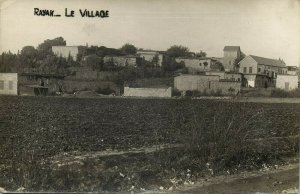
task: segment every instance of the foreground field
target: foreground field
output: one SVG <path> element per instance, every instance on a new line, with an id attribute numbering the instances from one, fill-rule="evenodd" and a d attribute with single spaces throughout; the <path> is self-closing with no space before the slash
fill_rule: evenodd
<path id="1" fill-rule="evenodd" d="M 0 96 L 0 157 L 0 186 L 10 190 L 15 190 L 24 187 L 26 191 L 119 191 L 139 189 L 170 188 L 174 187 L 185 182 L 192 183 L 205 174 L 212 175 L 226 173 L 235 173 L 242 169 L 254 169 L 275 161 L 280 164 L 282 156 L 295 154 L 298 150 L 298 146 L 300 123 L 300 104 L 286 104 L 278 103 L 274 104 L 226 101 L 208 100 L 143 99 L 123 99 L 117 98 L 97 99 L 18 97 Z"/>

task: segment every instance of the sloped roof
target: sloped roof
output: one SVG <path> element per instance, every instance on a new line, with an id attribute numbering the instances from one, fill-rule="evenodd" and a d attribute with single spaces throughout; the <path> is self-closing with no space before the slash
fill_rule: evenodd
<path id="1" fill-rule="evenodd" d="M 284 61 L 275 59 L 266 58 L 252 55 L 249 56 L 252 57 L 258 64 L 263 65 L 267 65 L 279 67 L 286 67 L 286 63 L 285 65 Z"/>
<path id="2" fill-rule="evenodd" d="M 240 50 L 240 46 L 225 46 L 223 50 L 224 51 L 236 51 Z"/>
<path id="3" fill-rule="evenodd" d="M 167 52 L 165 51 L 151 50 L 150 50 L 138 50 L 137 53 L 153 53 L 153 52 L 161 54 L 163 54 Z"/>
<path id="4" fill-rule="evenodd" d="M 177 57 L 174 59 L 189 59 L 202 60 L 206 60 L 208 59 L 216 61 L 219 59 L 212 57 L 199 57 L 191 56 L 187 56 L 185 57 Z"/>

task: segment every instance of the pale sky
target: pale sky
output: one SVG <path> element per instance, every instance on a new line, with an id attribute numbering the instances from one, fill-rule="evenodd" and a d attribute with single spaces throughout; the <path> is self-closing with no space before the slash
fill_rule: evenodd
<path id="1" fill-rule="evenodd" d="M 76 0 L 69 1 L 65 0 L 4 0 L 1 5 L 0 30 L 0 52 L 7 51 L 16 52 L 24 46 L 31 45 L 35 47 L 47 39 L 51 39 L 61 36 L 67 41 L 67 45 L 94 45 L 119 48 L 126 43 L 130 43 L 140 48 L 159 50 L 165 50 L 171 46 L 177 44 L 187 46 L 191 51 L 198 52 L 203 49 L 209 56 L 222 57 L 224 45 L 240 46 L 244 53 L 271 58 L 282 58 L 289 65 L 299 65 L 300 57 L 300 0 L 187 0 L 183 1 L 175 0 Z M 82 18 L 78 9 L 101 10 L 109 10 L 109 17 L 104 19 L 98 18 Z M 55 10 L 55 12 L 63 17 L 43 17 L 34 15 L 34 8 Z M 75 10 L 75 18 L 69 18 L 64 16 L 65 8 Z"/>

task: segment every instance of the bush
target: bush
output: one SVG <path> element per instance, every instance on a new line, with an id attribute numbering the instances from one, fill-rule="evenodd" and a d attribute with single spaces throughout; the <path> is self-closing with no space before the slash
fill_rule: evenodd
<path id="1" fill-rule="evenodd" d="M 117 91 L 113 90 L 109 87 L 103 88 L 105 89 L 98 87 L 96 91 L 97 93 L 105 95 L 108 95 L 116 92 Z"/>
<path id="2" fill-rule="evenodd" d="M 185 96 L 188 97 L 196 97 L 196 93 L 200 94 L 198 93 L 200 92 L 192 90 L 188 90 L 185 92 Z"/>
<path id="3" fill-rule="evenodd" d="M 246 143 L 249 133 L 249 126 L 252 126 L 263 113 L 263 111 L 259 110 L 252 112 L 250 117 L 248 114 L 235 113 L 233 109 L 229 109 L 226 113 L 220 106 L 220 111 L 216 111 L 211 115 L 210 124 L 209 126 L 199 125 L 201 123 L 206 122 L 201 120 L 207 119 L 200 116 L 194 115 L 194 123 L 190 126 L 186 126 L 190 129 L 187 129 L 186 150 L 196 163 L 201 164 L 208 164 L 207 168 L 211 169 L 213 174 L 221 170 L 227 169 L 234 165 L 245 164 L 250 160 L 255 156 L 259 156 L 262 154 L 269 154 L 270 150 L 265 150 L 261 154 L 252 148 L 256 147 L 252 145 L 251 146 Z M 254 161 L 250 163 L 255 165 L 257 161 Z"/>
<path id="4" fill-rule="evenodd" d="M 300 98 L 300 89 L 298 88 L 290 91 L 286 91 L 281 89 L 276 89 L 272 90 L 271 95 L 271 97 L 287 98 Z"/>
<path id="5" fill-rule="evenodd" d="M 217 91 L 212 90 L 209 92 L 208 92 L 205 90 L 201 92 L 202 91 L 192 90 L 192 91 L 190 90 L 186 91 L 186 92 L 185 96 L 189 97 L 193 97 L 208 96 L 223 96 L 222 94 L 222 90 L 218 89 Z"/>
<path id="6" fill-rule="evenodd" d="M 172 91 L 172 96 L 181 96 L 181 92 L 177 89 L 173 88 Z"/>

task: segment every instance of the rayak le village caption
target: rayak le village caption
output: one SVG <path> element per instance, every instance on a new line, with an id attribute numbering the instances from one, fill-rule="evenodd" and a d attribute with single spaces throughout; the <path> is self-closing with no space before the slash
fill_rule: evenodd
<path id="1" fill-rule="evenodd" d="M 93 10 L 83 9 L 79 9 L 79 16 L 83 17 L 94 18 L 94 17 L 103 18 L 109 17 L 109 10 Z M 34 15 L 36 16 L 40 16 L 57 17 L 61 17 L 61 14 L 55 12 L 57 11 L 54 10 L 44 9 L 34 8 Z M 65 7 L 64 16 L 67 17 L 76 17 L 76 13 L 75 10 L 69 10 L 66 8 Z"/>

